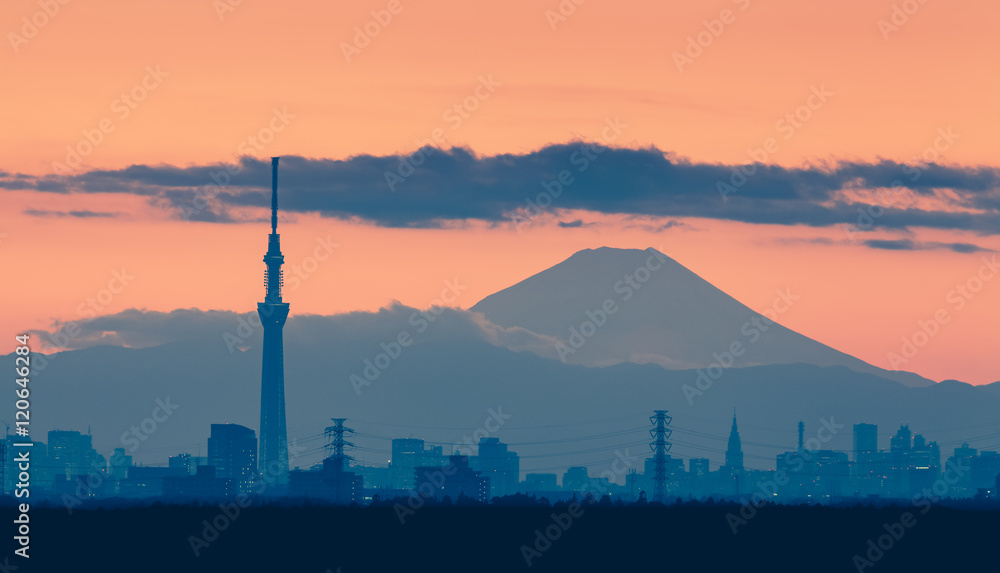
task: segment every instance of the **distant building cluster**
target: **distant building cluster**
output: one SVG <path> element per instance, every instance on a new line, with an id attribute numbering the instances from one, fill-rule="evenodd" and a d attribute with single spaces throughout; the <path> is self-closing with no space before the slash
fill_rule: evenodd
<path id="1" fill-rule="evenodd" d="M 98 498 L 159 499 L 182 502 L 260 495 L 314 499 L 343 505 L 418 496 L 439 501 L 486 503 L 521 493 L 553 501 L 604 495 L 625 501 L 671 501 L 675 499 L 738 499 L 763 491 L 769 500 L 783 502 L 831 502 L 854 498 L 908 499 L 918 495 L 955 498 L 996 498 L 1000 485 L 1000 454 L 994 451 L 978 451 L 964 443 L 943 461 L 939 446 L 903 425 L 891 437 L 888 450 L 878 449 L 878 427 L 870 423 L 853 426 L 853 452 L 809 448 L 800 422 L 798 448 L 776 455 L 775 469 L 759 470 L 745 467 L 740 434 L 734 417 L 723 465 L 712 472 L 708 458 L 648 457 L 615 480 L 591 474 L 585 466 L 569 467 L 563 473 L 521 473 L 519 456 L 496 437 L 481 438 L 473 455 L 445 455 L 443 447 L 412 438 L 392 439 L 391 457 L 386 466 L 351 465 L 352 458 L 343 451 L 343 420 L 338 420 L 339 442 L 334 454 L 311 467 L 289 471 L 285 484 L 258 466 L 258 438 L 253 430 L 237 424 L 211 424 L 205 457 L 182 453 L 169 457 L 166 466 L 137 466 L 123 448 L 116 448 L 109 460 L 94 450 L 90 435 L 75 431 L 54 430 L 48 433 L 48 442 L 33 443 L 32 497 L 50 497 L 71 507 Z M 10 496 L 19 478 L 11 445 L 17 440 L 10 435 L 1 442 L 3 491 Z M 662 463 L 661 484 L 656 483 L 658 461 Z"/>

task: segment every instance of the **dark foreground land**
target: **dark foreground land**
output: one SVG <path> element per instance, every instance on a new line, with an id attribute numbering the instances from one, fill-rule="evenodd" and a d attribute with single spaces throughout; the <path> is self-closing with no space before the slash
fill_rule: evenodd
<path id="1" fill-rule="evenodd" d="M 14 556 L 14 510 L 0 509 L 6 530 L 0 571 L 130 571 L 268 571 L 305 573 L 399 571 L 796 571 L 995 571 L 1000 570 L 1000 511 L 928 507 L 849 508 L 764 506 L 744 523 L 732 521 L 741 509 L 737 505 L 701 506 L 591 507 L 558 505 L 551 507 L 422 507 L 401 523 L 393 507 L 364 508 L 251 506 L 234 515 L 233 505 L 225 513 L 217 506 L 163 506 L 117 509 L 32 508 L 30 515 L 30 559 Z"/>

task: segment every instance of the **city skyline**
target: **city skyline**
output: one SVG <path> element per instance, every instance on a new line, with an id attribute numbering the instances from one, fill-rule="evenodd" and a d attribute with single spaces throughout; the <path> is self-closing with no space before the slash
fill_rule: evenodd
<path id="1" fill-rule="evenodd" d="M 421 472 L 459 462 L 484 478 L 485 489 L 476 495 L 481 503 L 507 496 L 595 493 L 595 483 L 600 485 L 600 494 L 635 502 L 644 494 L 651 501 L 704 500 L 710 497 L 738 499 L 751 493 L 763 483 L 777 482 L 781 503 L 809 498 L 822 503 L 877 497 L 887 500 L 913 497 L 947 474 L 951 496 L 958 499 L 984 495 L 980 490 L 993 491 L 1000 471 L 1000 454 L 995 450 L 970 448 L 966 440 L 947 450 L 901 423 L 898 429 L 879 434 L 876 425 L 861 423 L 846 425 L 823 419 L 805 439 L 805 424 L 798 422 L 798 446 L 773 444 L 772 449 L 788 448 L 771 457 L 777 463 L 762 468 L 760 456 L 745 465 L 735 417 L 728 441 L 722 462 L 722 449 L 705 451 L 705 457 L 679 457 L 670 453 L 670 431 L 663 463 L 664 499 L 656 500 L 656 451 L 628 455 L 629 447 L 615 448 L 616 464 L 604 471 L 573 465 L 519 470 L 518 454 L 499 438 L 485 435 L 469 451 L 469 443 L 444 443 L 415 438 L 373 436 L 391 442 L 391 451 L 360 447 L 357 451 L 392 455 L 386 465 L 369 465 L 351 456 L 357 447 L 329 430 L 343 427 L 344 418 L 322 433 L 304 439 L 305 444 L 325 437 L 329 442 L 305 448 L 297 443 L 292 447 L 296 460 L 315 459 L 311 454 L 323 451 L 330 455 L 293 471 L 292 489 L 284 495 L 326 498 L 343 504 L 412 495 L 426 478 Z M 46 443 L 38 442 L 42 459 L 36 458 L 36 496 L 49 496 L 73 507 L 100 499 L 211 498 L 258 495 L 283 484 L 274 473 L 258 470 L 254 430 L 230 423 L 212 424 L 205 458 L 186 452 L 173 452 L 164 465 L 135 465 L 122 447 L 106 458 L 93 449 L 90 435 L 71 430 L 51 430 Z M 303 489 L 304 478 L 326 472 L 346 472 L 357 481 L 346 498 L 319 484 Z M 836 432 L 850 433 L 857 449 L 843 451 L 825 447 Z M 8 435 L 3 442 L 5 471 L 12 467 L 14 438 Z M 11 492 L 15 481 L 4 471 L 4 492 Z M 675 427 L 668 418 L 665 428 L 687 435 L 689 430 Z M 330 463 L 336 459 L 356 461 L 353 465 Z M 647 428 L 657 428 L 655 415 Z M 363 429 L 359 436 L 374 437 Z"/>

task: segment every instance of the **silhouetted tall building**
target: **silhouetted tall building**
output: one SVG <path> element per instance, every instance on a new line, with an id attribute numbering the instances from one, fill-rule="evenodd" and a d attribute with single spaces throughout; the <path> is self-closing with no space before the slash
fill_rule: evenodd
<path id="1" fill-rule="evenodd" d="M 88 434 L 82 434 L 78 431 L 68 431 L 54 430 L 48 432 L 48 463 L 52 467 L 54 476 L 62 475 L 67 479 L 73 479 L 75 476 L 89 474 L 94 463 L 97 459 L 97 454 L 92 445 L 92 437 Z"/>
<path id="2" fill-rule="evenodd" d="M 115 448 L 112 456 L 109 461 L 109 478 L 114 481 L 121 480 L 127 478 L 128 471 L 133 462 L 132 456 L 125 454 L 124 448 Z"/>
<path id="3" fill-rule="evenodd" d="M 184 470 L 190 475 L 195 475 L 197 470 L 198 465 L 196 461 L 198 458 L 194 457 L 187 453 L 182 453 L 168 458 L 168 467 L 173 468 L 179 468 Z M 209 465 L 206 457 L 201 465 Z"/>
<path id="4" fill-rule="evenodd" d="M 890 440 L 890 452 L 896 452 L 907 451 L 911 449 L 912 439 L 911 432 L 907 425 L 901 425 L 900 429 L 897 432 Z"/>
<path id="5" fill-rule="evenodd" d="M 282 266 L 284 261 L 280 248 L 280 236 L 277 232 L 277 178 L 279 157 L 272 157 L 271 231 L 268 242 L 268 249 L 263 260 L 266 265 L 265 279 L 266 287 L 265 301 L 258 304 L 258 312 L 264 331 L 262 370 L 260 423 L 260 471 L 268 477 L 267 481 L 282 485 L 287 484 L 289 465 L 288 459 L 284 391 L 283 346 L 283 328 L 289 312 L 289 304 L 282 302 L 281 291 L 283 284 Z"/>
<path id="6" fill-rule="evenodd" d="M 689 467 L 688 471 L 691 476 L 707 476 L 709 473 L 709 459 L 705 458 L 693 458 L 688 460 L 689 463 Z"/>
<path id="7" fill-rule="evenodd" d="M 586 467 L 580 466 L 569 467 L 564 473 L 562 480 L 562 486 L 565 491 L 579 491 L 586 487 L 590 482 Z"/>
<path id="8" fill-rule="evenodd" d="M 853 425 L 853 441 L 854 445 L 853 449 L 854 459 L 856 462 L 864 457 L 859 454 L 873 453 L 877 452 L 877 425 L 873 424 L 862 423 Z"/>
<path id="9" fill-rule="evenodd" d="M 910 493 L 921 491 L 925 488 L 931 488 L 940 475 L 941 464 L 940 449 L 936 442 L 927 442 L 921 434 L 914 434 L 908 467 L 910 472 Z"/>
<path id="10" fill-rule="evenodd" d="M 423 439 L 404 438 L 402 439 L 393 439 L 391 445 L 391 458 L 389 475 L 390 479 L 390 487 L 394 489 L 407 490 L 412 487 L 414 472 L 417 467 L 424 466 L 443 466 L 446 462 L 442 446 L 426 447 Z"/>
<path id="11" fill-rule="evenodd" d="M 955 468 L 968 468 L 963 470 L 961 474 L 952 471 L 957 475 L 958 479 L 956 483 L 951 485 L 951 490 L 958 495 L 970 495 L 974 493 L 973 478 L 971 469 L 979 457 L 978 450 L 969 446 L 968 442 L 963 442 L 960 447 L 954 448 L 953 454 L 947 461 L 946 467 Z"/>
<path id="12" fill-rule="evenodd" d="M 856 478 L 855 489 L 856 493 L 863 496 L 881 493 L 882 489 L 886 455 L 877 451 L 877 425 L 864 423 L 853 425 L 853 444 L 854 474 Z"/>
<path id="13" fill-rule="evenodd" d="M 211 424 L 211 435 L 208 440 L 208 465 L 216 467 L 214 477 L 231 480 L 234 493 L 239 494 L 249 494 L 252 489 L 257 473 L 257 438 L 253 430 L 237 424 Z"/>
<path id="14" fill-rule="evenodd" d="M 472 458 L 471 462 L 472 468 L 482 473 L 490 482 L 490 497 L 501 497 L 516 493 L 519 480 L 519 458 L 516 452 L 508 451 L 507 444 L 500 442 L 498 438 L 484 438 L 480 439 L 478 446 L 478 455 Z"/>
<path id="15" fill-rule="evenodd" d="M 736 417 L 734 412 L 733 421 L 725 458 L 726 459 L 725 466 L 732 470 L 743 470 L 744 468 L 740 437 L 738 431 Z"/>

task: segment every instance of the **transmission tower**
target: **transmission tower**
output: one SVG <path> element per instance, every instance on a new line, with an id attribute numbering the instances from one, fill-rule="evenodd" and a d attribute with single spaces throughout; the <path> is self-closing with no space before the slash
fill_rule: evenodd
<path id="1" fill-rule="evenodd" d="M 672 430 L 668 428 L 672 418 L 667 415 L 668 410 L 654 410 L 655 415 L 650 417 L 650 421 L 653 426 L 649 431 L 654 441 L 649 444 L 654 454 L 654 500 L 661 503 L 665 502 L 666 494 L 667 470 L 667 453 L 671 447 L 671 443 L 666 440 L 672 435 Z"/>
<path id="2" fill-rule="evenodd" d="M 330 457 L 334 462 L 335 466 L 338 470 L 343 471 L 347 469 L 347 461 L 353 459 L 353 457 L 345 454 L 345 447 L 354 448 L 354 444 L 344 439 L 344 433 L 352 434 L 356 432 L 353 429 L 344 427 L 345 418 L 331 419 L 335 425 L 326 427 L 324 433 L 328 441 L 326 448 L 333 451 Z"/>

